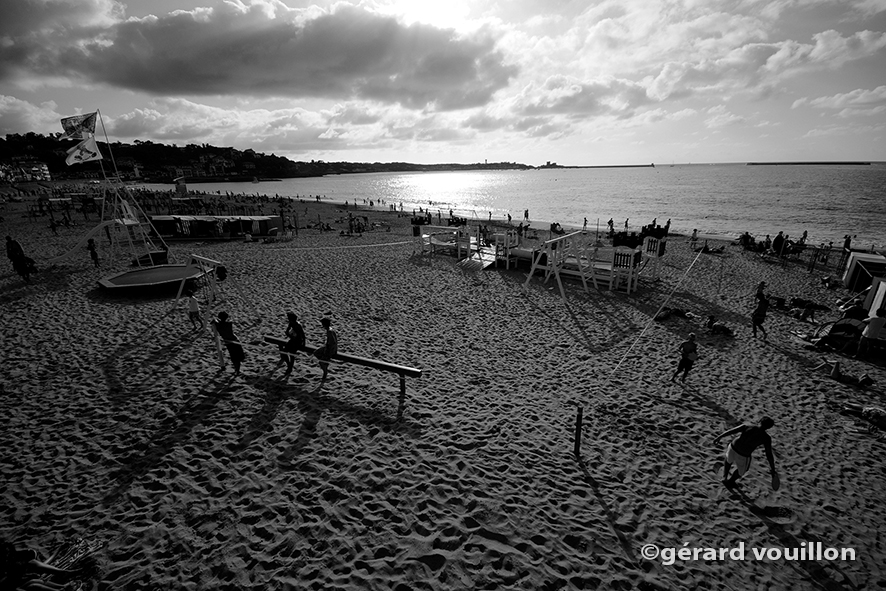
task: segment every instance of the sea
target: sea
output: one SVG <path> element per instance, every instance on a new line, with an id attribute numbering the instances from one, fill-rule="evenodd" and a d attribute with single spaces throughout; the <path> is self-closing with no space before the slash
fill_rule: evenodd
<path id="1" fill-rule="evenodd" d="M 526 170 L 480 170 L 443 172 L 367 173 L 262 181 L 258 183 L 191 183 L 188 190 L 210 193 L 280 196 L 345 203 L 372 204 L 381 211 L 393 205 L 409 212 L 421 210 L 479 220 L 501 220 L 511 215 L 514 224 L 522 222 L 527 209 L 532 226 L 546 230 L 553 221 L 567 227 L 582 227 L 587 219 L 587 229 L 605 231 L 611 217 L 616 229 L 636 231 L 655 220 L 659 226 L 671 219 L 671 233 L 690 234 L 694 229 L 703 235 L 734 238 L 745 231 L 759 238 L 782 232 L 797 240 L 808 231 L 807 244 L 831 243 L 840 248 L 846 235 L 851 235 L 853 248 L 886 248 L 886 161 L 866 165 L 855 164 L 799 165 L 686 164 L 609 168 L 549 168 Z M 145 189 L 170 190 L 170 185 L 145 184 Z"/>

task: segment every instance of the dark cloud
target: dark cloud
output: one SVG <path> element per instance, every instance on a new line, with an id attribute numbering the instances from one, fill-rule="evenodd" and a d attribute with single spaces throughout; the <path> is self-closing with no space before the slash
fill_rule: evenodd
<path id="1" fill-rule="evenodd" d="M 68 13 L 58 15 L 26 9 L 43 3 L 9 0 L 16 6 L 16 22 L 29 24 L 30 30 L 3 24 L 2 31 L 11 42 L 0 47 L 0 78 L 18 70 L 25 75 L 68 76 L 156 94 L 285 96 L 342 99 L 369 99 L 416 109 L 453 110 L 483 105 L 516 74 L 516 68 L 506 64 L 491 35 L 480 33 L 462 37 L 451 30 L 421 24 L 405 25 L 395 19 L 343 4 L 333 12 L 312 14 L 274 5 L 274 11 L 264 4 L 219 3 L 216 7 L 102 24 L 99 18 L 76 18 Z M 100 14 L 98 0 L 84 3 L 84 8 Z M 59 2 L 70 12 L 75 3 Z"/>
<path id="2" fill-rule="evenodd" d="M 111 0 L 2 0 L 3 16 L 0 20 L 0 37 L 9 38 L 19 38 L 38 37 L 51 33 L 53 37 L 64 36 L 67 31 L 103 24 L 109 25 L 123 17 L 122 6 Z"/>

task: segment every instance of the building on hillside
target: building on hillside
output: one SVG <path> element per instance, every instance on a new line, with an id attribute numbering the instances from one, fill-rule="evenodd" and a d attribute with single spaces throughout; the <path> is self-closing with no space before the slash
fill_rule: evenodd
<path id="1" fill-rule="evenodd" d="M 21 182 L 52 181 L 48 166 L 45 163 L 31 159 L 19 158 L 15 158 L 11 164 L 5 166 L 4 172 L 2 178 L 8 182 Z"/>

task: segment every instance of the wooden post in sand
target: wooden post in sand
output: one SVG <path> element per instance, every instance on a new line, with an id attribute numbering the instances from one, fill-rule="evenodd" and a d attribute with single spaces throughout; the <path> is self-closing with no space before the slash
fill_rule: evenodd
<path id="1" fill-rule="evenodd" d="M 580 457 L 581 439 L 582 426 L 583 418 L 583 407 L 579 406 L 577 410 L 576 422 L 575 426 L 574 447 L 574 454 L 576 457 Z"/>

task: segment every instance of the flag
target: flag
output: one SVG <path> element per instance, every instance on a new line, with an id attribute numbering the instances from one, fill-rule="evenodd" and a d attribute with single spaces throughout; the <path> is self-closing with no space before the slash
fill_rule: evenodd
<path id="1" fill-rule="evenodd" d="M 69 165 L 103 159 L 96 142 L 92 137 L 82 141 L 76 146 L 67 151 L 66 165 Z"/>
<path id="2" fill-rule="evenodd" d="M 72 139 L 83 140 L 93 136 L 95 131 L 97 111 L 92 113 L 73 116 L 61 119 L 60 122 L 66 134 L 59 139 Z"/>

